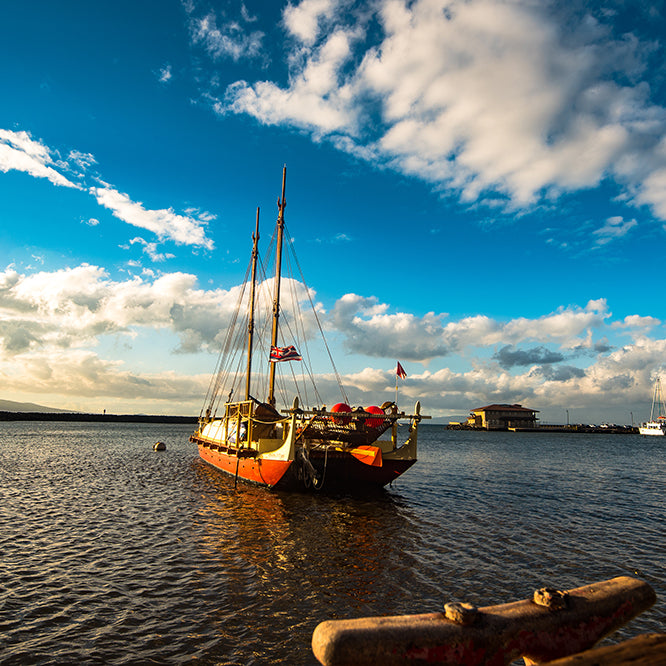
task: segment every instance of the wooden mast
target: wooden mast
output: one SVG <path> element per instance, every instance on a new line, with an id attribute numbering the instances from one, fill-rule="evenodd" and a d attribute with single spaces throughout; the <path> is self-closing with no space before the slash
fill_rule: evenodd
<path id="1" fill-rule="evenodd" d="M 271 350 L 277 346 L 278 340 L 278 327 L 280 304 L 280 294 L 282 251 L 284 228 L 284 210 L 286 206 L 285 196 L 286 180 L 286 164 L 283 169 L 281 197 L 278 200 L 277 239 L 276 256 L 276 272 L 273 308 L 272 333 L 271 340 Z M 268 403 L 275 407 L 275 362 L 271 362 L 270 367 Z"/>
<path id="2" fill-rule="evenodd" d="M 246 383 L 245 400 L 250 400 L 252 355 L 254 332 L 254 318 L 255 302 L 256 280 L 256 274 L 258 254 L 259 228 L 259 214 L 260 210 L 257 206 L 256 217 L 256 224 L 255 231 L 252 237 L 253 241 L 251 277 L 251 287 L 249 308 L 248 329 L 247 366 Z"/>

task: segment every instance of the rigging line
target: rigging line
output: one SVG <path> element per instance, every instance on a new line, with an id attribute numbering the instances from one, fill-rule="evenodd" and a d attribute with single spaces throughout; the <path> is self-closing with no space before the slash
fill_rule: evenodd
<path id="1" fill-rule="evenodd" d="M 255 339 L 257 343 L 255 346 L 255 361 L 260 369 L 261 379 L 259 379 L 261 395 L 263 396 L 268 386 L 268 381 L 270 357 L 270 316 L 271 308 L 269 304 L 271 301 L 268 287 L 264 285 L 258 300 L 260 309 L 262 316 L 259 320 L 259 325 L 257 329 Z"/>
<path id="2" fill-rule="evenodd" d="M 288 280 L 288 287 L 293 313 L 293 320 L 295 328 L 295 333 L 289 328 L 291 334 L 300 343 L 307 345 L 307 338 L 303 321 L 303 314 L 300 305 L 300 300 L 297 287 L 301 286 L 293 276 L 293 272 L 291 264 L 291 253 L 287 252 L 285 255 L 285 262 L 287 266 L 289 279 Z"/>
<path id="3" fill-rule="evenodd" d="M 236 391 L 238 382 L 239 368 L 242 364 L 243 358 L 242 354 L 238 353 L 237 345 L 242 342 L 236 334 L 235 353 L 229 355 L 227 365 L 220 385 L 224 387 L 224 391 L 218 389 L 214 403 L 215 406 L 214 413 L 216 413 L 222 399 L 228 400 L 232 394 Z M 235 358 L 236 362 L 236 370 L 234 374 L 232 371 L 232 365 Z M 231 390 L 229 396 L 225 395 L 227 388 Z"/>
<path id="4" fill-rule="evenodd" d="M 299 398 L 303 397 L 304 404 L 309 404 L 309 400 L 307 388 L 307 384 L 304 376 L 300 383 L 294 372 L 294 365 L 290 362 L 289 364 L 292 375 L 293 382 L 296 387 Z M 305 372 L 303 374 L 310 378 L 316 393 L 316 387 L 314 383 L 314 379 L 312 373 L 308 367 L 308 361 L 306 356 L 300 363 Z M 292 337 L 294 337 L 291 327 L 287 318 L 282 319 L 286 325 L 284 326 Z M 286 344 L 283 337 L 282 344 Z M 298 342 L 299 346 L 300 349 L 300 342 Z"/>
<path id="5" fill-rule="evenodd" d="M 299 312 L 293 312 L 294 316 L 290 318 L 288 310 L 283 313 L 283 332 L 286 328 L 290 337 L 299 347 L 299 353 L 301 350 L 301 341 L 298 330 L 299 316 Z M 295 281 L 291 275 L 290 270 L 289 253 L 286 253 L 285 262 L 289 279 L 282 282 L 288 287 L 285 291 L 288 293 L 292 308 L 292 310 L 297 311 L 299 306 L 299 301 L 297 297 Z M 309 404 L 307 385 L 304 378 L 302 382 L 299 381 L 294 370 L 294 364 L 290 362 L 289 368 L 295 388 L 300 400 L 305 404 Z M 299 362 L 307 369 L 307 358 Z M 282 344 L 286 344 L 284 333 L 281 334 Z M 292 328 L 292 319 L 296 329 L 296 333 Z"/>
<path id="6" fill-rule="evenodd" d="M 238 353 L 235 355 L 237 359 L 236 367 L 231 386 L 234 391 L 239 388 L 242 383 L 243 376 L 243 370 L 245 366 L 244 361 L 244 357 L 243 353 Z M 242 344 L 244 336 L 238 336 L 238 343 Z M 220 398 L 223 396 L 220 392 Z"/>
<path id="7" fill-rule="evenodd" d="M 220 350 L 214 371 L 211 377 L 207 391 L 204 400 L 204 404 L 202 408 L 202 414 L 207 405 L 212 410 L 213 404 L 219 391 L 221 379 L 223 374 L 225 361 L 230 347 L 231 339 L 233 335 L 235 325 L 244 295 L 247 278 L 249 274 L 250 267 L 249 265 L 243 282 L 243 286 L 240 291 L 231 321 L 227 329 L 224 342 Z"/>
<path id="8" fill-rule="evenodd" d="M 307 384 L 304 377 L 302 379 L 303 400 L 303 404 L 309 407 L 312 407 L 309 397 L 307 389 Z M 294 384 L 298 387 L 299 383 L 295 373 L 293 364 L 290 364 L 290 368 Z M 300 389 L 299 391 L 299 400 L 300 398 Z"/>
<path id="9" fill-rule="evenodd" d="M 240 293 L 239 298 L 230 323 L 228 327 L 222 352 L 222 357 L 225 363 L 221 363 L 217 373 L 215 379 L 211 401 L 215 400 L 219 394 L 220 388 L 226 381 L 232 365 L 235 354 L 233 350 L 238 350 L 239 338 L 238 325 L 238 316 L 245 292 L 245 283 Z"/>
<path id="10" fill-rule="evenodd" d="M 342 395 L 346 403 L 349 404 L 349 400 L 342 384 L 341 378 L 336 367 L 329 347 L 327 342 L 311 296 L 310 290 L 307 285 L 304 276 L 293 247 L 290 234 L 287 233 L 287 229 L 285 224 L 285 235 L 287 239 L 287 244 L 293 254 L 295 263 L 298 269 L 302 282 L 305 287 L 312 309 L 316 321 L 331 363 L 334 371 L 335 377 Z"/>
<path id="11" fill-rule="evenodd" d="M 303 359 L 301 368 L 303 369 L 302 376 L 302 381 L 304 400 L 305 404 L 311 404 L 308 392 L 308 385 L 306 379 L 308 377 L 312 386 L 315 398 L 321 403 L 322 401 L 317 388 L 312 368 L 312 363 L 303 320 L 303 316 L 300 304 L 300 300 L 296 292 L 297 281 L 292 279 L 290 283 L 291 289 L 290 293 L 295 314 L 294 321 L 296 329 L 295 337 L 299 340 L 299 351 Z M 291 327 L 288 320 L 287 326 L 291 334 Z M 295 376 L 292 369 L 292 375 L 294 375 L 294 383 L 298 381 Z"/>
<path id="12" fill-rule="evenodd" d="M 306 360 L 304 366 L 315 395 L 316 400 L 321 404 L 323 401 L 319 393 L 314 373 L 312 358 L 308 341 L 308 336 L 305 327 L 305 318 L 301 304 L 302 299 L 296 297 L 296 286 L 301 287 L 307 291 L 307 285 L 295 279 L 292 271 L 292 289 L 294 308 L 297 312 L 295 319 L 295 323 L 298 329 L 300 326 L 300 333 L 303 344 L 302 355 L 304 355 Z M 291 251 L 286 254 L 289 259 L 289 266 L 291 270 L 291 259 L 297 260 L 292 246 Z M 322 341 L 326 342 L 322 334 Z M 312 302 L 310 299 L 310 303 L 313 310 Z"/>
<path id="13" fill-rule="evenodd" d="M 247 287 L 247 281 L 245 280 L 241 289 L 235 310 L 228 328 L 222 355 L 225 360 L 224 364 L 221 364 L 217 374 L 214 389 L 209 409 L 216 413 L 223 393 L 220 388 L 224 388 L 224 393 L 228 389 L 234 363 L 237 365 L 236 372 L 230 386 L 232 392 L 236 390 L 238 378 L 238 364 L 242 362 L 244 349 L 244 332 L 238 321 Z M 244 321 L 247 328 L 247 313 L 240 323 Z"/>
<path id="14" fill-rule="evenodd" d="M 297 289 L 304 285 L 293 277 L 293 270 L 289 275 L 290 279 L 285 281 L 289 286 L 289 291 L 294 317 L 289 317 L 288 311 L 283 318 L 283 330 L 286 328 L 291 336 L 298 340 L 299 350 L 303 358 L 302 365 L 303 371 L 302 386 L 302 390 L 305 397 L 305 403 L 309 404 L 310 399 L 308 393 L 308 378 L 314 392 L 315 399 L 322 403 L 323 401 L 319 393 L 315 379 L 313 368 L 312 358 L 310 353 L 301 305 L 301 300 L 298 296 Z M 291 255 L 293 253 L 286 253 L 286 263 L 288 270 L 291 270 Z M 292 330 L 292 318 L 296 331 Z M 294 382 L 298 385 L 297 379 L 294 376 Z M 282 334 L 283 342 L 284 344 L 284 337 Z"/>
<path id="15" fill-rule="evenodd" d="M 314 375 L 312 357 L 310 353 L 310 347 L 308 343 L 308 336 L 305 327 L 305 317 L 301 305 L 301 299 L 297 298 L 296 289 L 296 283 L 306 289 L 308 288 L 305 285 L 292 278 L 293 296 L 294 306 L 297 311 L 295 322 L 297 329 L 300 327 L 300 333 L 302 337 L 305 360 L 304 365 L 305 370 L 310 380 L 316 400 L 321 404 L 323 401 L 318 390 Z M 306 400 L 307 402 L 307 388 L 305 388 Z M 305 379 L 303 381 L 305 387 L 307 386 Z"/>

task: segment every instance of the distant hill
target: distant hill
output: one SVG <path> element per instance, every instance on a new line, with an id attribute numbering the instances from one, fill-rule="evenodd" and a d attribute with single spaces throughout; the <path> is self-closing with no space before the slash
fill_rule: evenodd
<path id="1" fill-rule="evenodd" d="M 26 412 L 49 413 L 71 413 L 71 410 L 66 410 L 48 407 L 31 403 L 24 403 L 0 399 L 0 411 L 11 412 Z"/>

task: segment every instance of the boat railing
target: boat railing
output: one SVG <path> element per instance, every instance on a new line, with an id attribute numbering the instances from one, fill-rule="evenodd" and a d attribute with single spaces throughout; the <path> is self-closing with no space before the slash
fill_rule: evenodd
<path id="1" fill-rule="evenodd" d="M 221 431 L 224 435 L 227 444 L 232 444 L 239 448 L 247 447 L 248 443 L 273 434 L 276 424 L 287 421 L 278 412 L 269 405 L 253 399 L 224 403 L 224 413 L 220 416 L 208 414 L 200 420 L 200 430 L 208 423 L 215 421 L 222 421 Z"/>
<path id="2" fill-rule="evenodd" d="M 419 413 L 411 414 L 397 411 L 394 403 L 388 403 L 381 412 L 368 412 L 360 408 L 347 412 L 337 412 L 329 411 L 325 408 L 317 409 L 302 409 L 297 406 L 291 409 L 281 411 L 290 415 L 297 414 L 300 421 L 298 436 L 312 439 L 331 440 L 357 446 L 371 444 L 390 429 L 395 448 L 396 443 L 396 427 L 399 421 L 409 420 L 411 429 L 422 419 L 430 418 Z"/>

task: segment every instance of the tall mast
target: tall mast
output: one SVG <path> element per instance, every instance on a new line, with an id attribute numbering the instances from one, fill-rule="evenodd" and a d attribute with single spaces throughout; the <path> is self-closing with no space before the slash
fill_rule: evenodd
<path id="1" fill-rule="evenodd" d="M 286 206 L 285 196 L 286 180 L 286 164 L 283 168 L 281 197 L 278 200 L 277 237 L 276 260 L 276 272 L 272 327 L 271 348 L 277 347 L 278 337 L 278 326 L 280 302 L 281 267 L 282 259 L 282 250 L 284 230 L 284 210 Z M 275 370 L 276 363 L 270 363 L 268 403 L 275 406 Z"/>
<path id="2" fill-rule="evenodd" d="M 248 329 L 247 364 L 245 400 L 250 400 L 251 376 L 252 352 L 253 344 L 254 328 L 255 293 L 256 287 L 256 275 L 258 252 L 259 230 L 259 214 L 260 210 L 257 206 L 256 217 L 256 224 L 255 231 L 252 237 L 253 241 L 251 277 L 251 287 L 249 308 Z"/>

